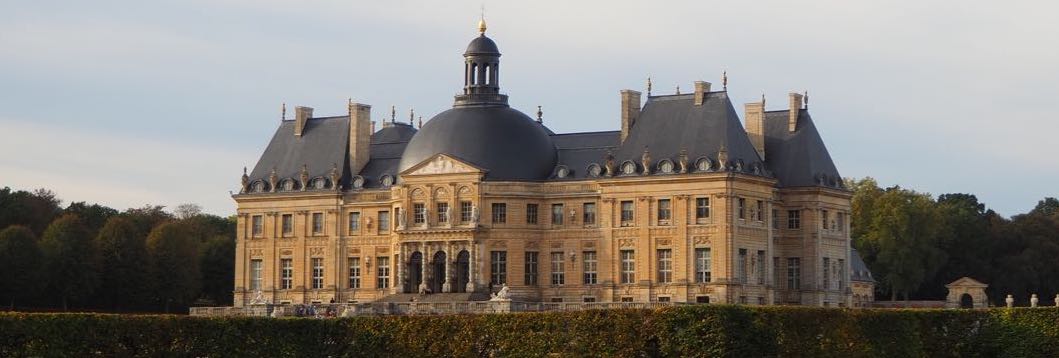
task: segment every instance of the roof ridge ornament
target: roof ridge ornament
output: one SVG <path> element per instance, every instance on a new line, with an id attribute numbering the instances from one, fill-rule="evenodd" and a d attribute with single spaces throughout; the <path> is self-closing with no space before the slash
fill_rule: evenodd
<path id="1" fill-rule="evenodd" d="M 409 121 L 409 125 L 411 125 L 414 123 L 415 117 L 414 108 L 410 108 L 410 114 Z"/>
<path id="2" fill-rule="evenodd" d="M 543 114 L 541 105 L 538 105 L 537 108 L 537 122 L 541 124 L 543 124 L 542 114 L 543 116 Z"/>
<path id="3" fill-rule="evenodd" d="M 485 36 L 484 35 L 487 29 L 487 27 L 486 23 L 484 19 L 484 4 L 482 4 L 481 7 L 480 21 L 478 23 L 478 30 L 481 36 Z"/>
<path id="4" fill-rule="evenodd" d="M 392 105 L 391 108 L 391 123 L 395 123 L 395 116 L 396 114 L 395 105 Z"/>
<path id="5" fill-rule="evenodd" d="M 281 122 L 286 120 L 286 106 L 284 101 L 281 105 Z"/>
<path id="6" fill-rule="evenodd" d="M 681 94 L 680 90 L 680 86 L 678 84 L 676 87 L 676 95 L 680 95 Z"/>
<path id="7" fill-rule="evenodd" d="M 422 120 L 422 116 L 419 116 L 418 119 L 418 128 L 420 128 L 421 129 L 423 124 Z"/>
<path id="8" fill-rule="evenodd" d="M 804 106 L 807 111 L 809 108 L 809 98 L 808 91 L 806 90 L 804 90 L 803 98 L 804 102 Z"/>
<path id="9" fill-rule="evenodd" d="M 652 86 L 652 81 L 650 76 L 648 76 L 647 79 L 647 96 L 649 97 L 651 96 Z"/>
<path id="10" fill-rule="evenodd" d="M 728 81 L 727 71 L 725 69 L 722 74 L 722 82 L 723 90 L 726 91 L 727 91 L 727 87 Z"/>
<path id="11" fill-rule="evenodd" d="M 248 167 L 244 166 L 243 171 L 243 173 L 241 177 L 242 193 L 244 193 L 248 192 L 249 188 L 249 178 L 247 172 L 247 168 Z"/>

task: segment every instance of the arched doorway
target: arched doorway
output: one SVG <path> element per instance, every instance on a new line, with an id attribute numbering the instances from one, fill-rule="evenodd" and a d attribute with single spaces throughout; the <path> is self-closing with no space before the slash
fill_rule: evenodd
<path id="1" fill-rule="evenodd" d="M 974 306 L 973 298 L 970 294 L 966 293 L 965 293 L 960 296 L 960 308 L 973 308 Z"/>
<path id="2" fill-rule="evenodd" d="M 411 254 L 406 272 L 408 276 L 404 288 L 404 292 L 409 293 L 414 293 L 418 292 L 418 288 L 422 281 L 422 275 L 423 255 L 417 251 Z"/>
<path id="3" fill-rule="evenodd" d="M 443 292 L 443 285 L 446 280 L 445 269 L 446 271 L 446 254 L 442 251 L 438 251 L 433 256 L 431 280 L 429 287 L 432 292 L 437 293 Z"/>
<path id="4" fill-rule="evenodd" d="M 469 280 L 469 254 L 467 250 L 463 250 L 458 253 L 456 261 L 456 272 L 455 285 L 453 288 L 453 292 L 459 292 L 461 293 L 466 292 L 466 287 Z"/>

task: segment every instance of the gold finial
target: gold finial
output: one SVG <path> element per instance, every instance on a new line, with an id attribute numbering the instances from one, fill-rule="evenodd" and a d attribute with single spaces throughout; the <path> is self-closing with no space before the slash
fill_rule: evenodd
<path id="1" fill-rule="evenodd" d="M 391 123 L 395 123 L 395 114 L 396 116 L 395 106 L 392 105 L 391 108 Z"/>
<path id="2" fill-rule="evenodd" d="M 539 123 L 543 123 L 542 117 L 543 113 L 542 110 L 542 106 L 538 105 L 537 118 L 537 122 Z"/>
<path id="3" fill-rule="evenodd" d="M 284 101 L 281 106 L 281 121 L 283 121 L 287 118 L 285 116 L 286 114 L 286 106 Z"/>
<path id="4" fill-rule="evenodd" d="M 805 90 L 803 96 L 804 101 L 805 109 L 808 109 L 809 103 L 809 97 L 808 92 L 809 91 Z"/>
<path id="5" fill-rule="evenodd" d="M 649 96 L 651 95 L 652 85 L 652 81 L 650 75 L 647 79 L 647 95 Z"/>
<path id="6" fill-rule="evenodd" d="M 722 80 L 723 90 L 725 90 L 726 92 L 727 88 L 728 78 L 726 70 L 725 70 L 722 75 Z"/>
<path id="7" fill-rule="evenodd" d="M 484 35 L 487 29 L 487 27 L 486 23 L 484 19 L 484 3 L 481 8 L 481 13 L 480 20 L 478 24 L 478 30 L 481 35 Z"/>

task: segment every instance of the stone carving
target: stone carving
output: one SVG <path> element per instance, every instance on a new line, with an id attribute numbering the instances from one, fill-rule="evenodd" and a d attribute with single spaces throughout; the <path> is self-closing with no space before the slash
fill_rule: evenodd
<path id="1" fill-rule="evenodd" d="M 267 302 L 261 290 L 257 290 L 254 297 L 250 300 L 249 305 L 260 305 L 267 304 Z"/>
<path id="2" fill-rule="evenodd" d="M 490 301 L 510 301 L 509 294 L 509 287 L 504 283 L 501 288 L 498 292 L 492 295 Z"/>
<path id="3" fill-rule="evenodd" d="M 615 160 L 613 155 L 609 149 L 604 157 L 604 176 L 609 177 L 614 176 L 615 164 Z"/>
<path id="4" fill-rule="evenodd" d="M 1032 307 L 1034 308 L 1038 306 L 1039 300 L 1037 294 L 1032 294 L 1030 300 L 1030 307 Z"/>
<path id="5" fill-rule="evenodd" d="M 429 226 L 430 212 L 429 208 L 425 207 L 424 206 L 423 213 L 423 221 L 422 226 L 425 227 Z"/>
<path id="6" fill-rule="evenodd" d="M 310 255 L 317 256 L 322 256 L 324 253 L 324 248 L 320 247 L 313 247 L 309 249 Z"/>
<path id="7" fill-rule="evenodd" d="M 330 173 L 330 177 L 332 188 L 333 190 L 337 191 L 340 189 L 339 182 L 339 176 L 338 171 L 337 164 L 333 164 L 333 167 Z"/>
<path id="8" fill-rule="evenodd" d="M 1054 300 L 1056 307 L 1059 307 L 1059 294 L 1056 294 L 1056 296 Z"/>
<path id="9" fill-rule="evenodd" d="M 688 171 L 688 159 L 687 150 L 683 148 L 680 152 L 678 161 L 679 167 L 679 173 L 687 173 Z"/>
<path id="10" fill-rule="evenodd" d="M 309 174 L 308 169 L 306 164 L 303 164 L 303 166 L 300 173 L 300 180 L 301 190 L 303 191 L 307 190 L 307 186 L 309 178 Z"/>
<path id="11" fill-rule="evenodd" d="M 649 175 L 651 172 L 650 167 L 651 161 L 651 157 L 647 146 L 645 146 L 644 151 L 641 157 L 641 164 L 643 168 L 643 175 Z"/>
<path id="12" fill-rule="evenodd" d="M 277 182 L 278 180 L 278 176 L 276 172 L 276 168 L 274 167 L 273 167 L 269 176 L 269 179 L 270 191 L 275 192 L 277 188 L 276 187 Z"/>
<path id="13" fill-rule="evenodd" d="M 698 236 L 694 237 L 694 244 L 697 245 L 708 245 L 709 241 L 708 237 L 704 236 Z"/>
<path id="14" fill-rule="evenodd" d="M 634 239 L 620 239 L 619 242 L 619 246 L 622 247 L 630 247 L 634 246 Z"/>
<path id="15" fill-rule="evenodd" d="M 400 210 L 400 208 L 397 208 L 396 212 L 397 226 L 398 224 L 397 229 L 400 230 L 404 230 L 405 228 L 405 217 L 404 210 Z"/>
<path id="16" fill-rule="evenodd" d="M 241 191 L 242 193 L 246 193 L 249 189 L 249 183 L 250 181 L 247 173 L 247 169 L 244 165 L 243 175 L 242 173 L 241 182 L 241 187 L 242 187 Z"/>
<path id="17" fill-rule="evenodd" d="M 671 240 L 667 238 L 665 239 L 659 239 L 657 240 L 657 244 L 660 246 L 668 246 L 671 244 Z"/>
<path id="18" fill-rule="evenodd" d="M 476 206 L 472 206 L 471 221 L 472 225 L 477 225 L 478 221 L 479 223 L 480 214 L 478 206 L 474 205 Z"/>
<path id="19" fill-rule="evenodd" d="M 445 206 L 443 212 L 441 213 L 445 223 L 451 223 L 451 207 L 447 206 Z"/>
<path id="20" fill-rule="evenodd" d="M 457 161 L 447 156 L 442 155 L 438 155 L 426 163 L 409 174 L 410 175 L 444 174 L 455 173 L 464 173 L 477 172 L 478 170 L 472 167 Z"/>
<path id="21" fill-rule="evenodd" d="M 718 165 L 718 170 L 727 171 L 728 165 L 729 165 L 728 158 L 728 154 L 725 146 L 722 145 L 717 155 Z"/>
<path id="22" fill-rule="evenodd" d="M 1005 299 L 1006 306 L 1009 308 L 1012 308 L 1014 304 L 1014 299 L 1012 295 L 1010 294 L 1008 294 Z"/>

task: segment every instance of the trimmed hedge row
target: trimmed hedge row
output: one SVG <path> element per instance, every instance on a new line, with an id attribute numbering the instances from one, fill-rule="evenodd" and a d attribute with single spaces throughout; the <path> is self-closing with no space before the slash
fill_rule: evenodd
<path id="1" fill-rule="evenodd" d="M 340 319 L 200 318 L 181 316 L 140 316 L 93 314 L 0 314 L 0 356 L 194 356 L 198 357 L 237 356 L 386 356 L 409 357 L 444 356 L 469 357 L 502 356 L 600 356 L 759 357 L 763 356 L 806 357 L 971 357 L 980 356 L 1059 357 L 1059 308 L 970 310 L 851 310 L 808 308 L 703 305 L 650 310 L 599 310 L 571 312 L 476 315 L 363 317 Z"/>

